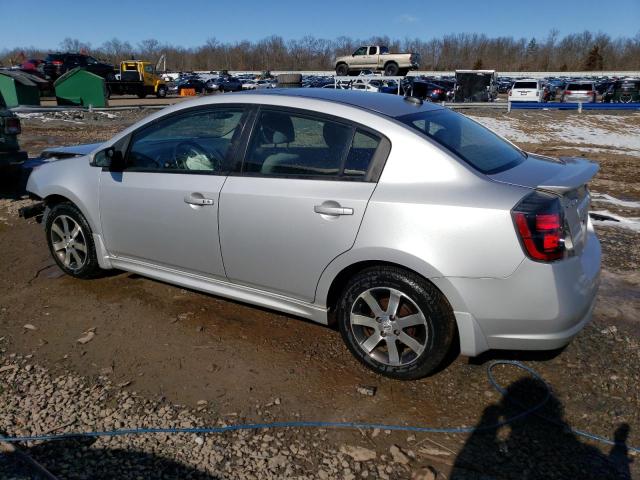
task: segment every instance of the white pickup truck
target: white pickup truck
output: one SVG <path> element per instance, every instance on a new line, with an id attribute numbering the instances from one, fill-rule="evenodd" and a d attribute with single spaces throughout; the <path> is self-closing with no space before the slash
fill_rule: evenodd
<path id="1" fill-rule="evenodd" d="M 383 71 L 386 76 L 402 76 L 406 75 L 408 71 L 418 69 L 419 65 L 420 57 L 417 53 L 389 53 L 388 47 L 384 46 L 361 46 L 351 55 L 343 56 L 336 58 L 335 63 L 336 75 L 341 76 L 354 75 L 358 75 L 360 71 L 365 70 Z"/>

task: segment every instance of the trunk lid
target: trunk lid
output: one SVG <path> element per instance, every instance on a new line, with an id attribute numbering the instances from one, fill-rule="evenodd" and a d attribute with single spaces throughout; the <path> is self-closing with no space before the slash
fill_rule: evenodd
<path id="1" fill-rule="evenodd" d="M 569 234 L 566 240 L 567 248 L 575 254 L 580 254 L 586 241 L 590 198 L 587 183 L 595 176 L 599 169 L 598 164 L 581 158 L 565 157 L 558 159 L 529 154 L 528 158 L 520 164 L 508 170 L 488 176 L 494 181 L 553 193 L 559 197 L 564 210 L 565 226 Z"/>

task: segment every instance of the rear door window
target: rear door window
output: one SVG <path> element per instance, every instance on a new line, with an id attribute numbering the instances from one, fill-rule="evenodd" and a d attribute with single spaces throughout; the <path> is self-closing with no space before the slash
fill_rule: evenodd
<path id="1" fill-rule="evenodd" d="M 309 113 L 265 109 L 260 111 L 244 161 L 242 171 L 246 175 L 271 176 L 276 177 L 289 176 L 307 178 L 333 178 L 337 180 L 365 180 L 381 143 L 381 137 L 370 131 L 345 123 Z"/>

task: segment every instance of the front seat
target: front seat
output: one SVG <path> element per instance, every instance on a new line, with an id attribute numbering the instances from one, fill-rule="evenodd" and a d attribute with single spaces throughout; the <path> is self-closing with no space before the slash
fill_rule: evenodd
<path id="1" fill-rule="evenodd" d="M 295 139 L 295 135 L 293 123 L 289 115 L 276 112 L 269 112 L 262 115 L 261 126 L 262 144 L 273 144 L 274 149 L 279 145 L 292 143 Z M 261 173 L 266 174 L 273 174 L 282 173 L 283 167 L 297 165 L 299 160 L 299 155 L 282 151 L 267 156 L 264 161 L 261 168 Z"/>

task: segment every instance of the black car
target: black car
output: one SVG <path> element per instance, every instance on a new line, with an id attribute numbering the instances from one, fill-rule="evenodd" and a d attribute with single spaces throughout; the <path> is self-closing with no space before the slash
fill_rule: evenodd
<path id="1" fill-rule="evenodd" d="M 640 102 L 640 79 L 623 79 L 612 82 L 607 91 L 603 95 L 602 101 L 605 103 L 631 103 Z"/>
<path id="2" fill-rule="evenodd" d="M 445 87 L 436 83 L 419 80 L 412 81 L 411 96 L 417 97 L 429 101 L 447 101 L 447 91 Z"/>
<path id="3" fill-rule="evenodd" d="M 207 82 L 207 89 L 210 91 L 229 92 L 242 91 L 242 82 L 237 78 L 230 76 L 220 76 L 220 77 L 212 79 Z"/>
<path id="4" fill-rule="evenodd" d="M 206 93 L 208 89 L 206 83 L 202 80 L 196 76 L 191 77 L 185 77 L 181 78 L 175 83 L 169 86 L 169 93 L 174 94 L 180 95 L 180 90 L 195 90 L 195 93 L 198 94 Z"/>
<path id="5" fill-rule="evenodd" d="M 80 67 L 88 71 L 111 81 L 115 79 L 115 70 L 113 65 L 101 62 L 94 58 L 88 55 L 77 53 L 53 53 L 46 56 L 43 66 L 43 73 L 48 80 L 53 81 L 68 71 L 78 67 Z"/>

